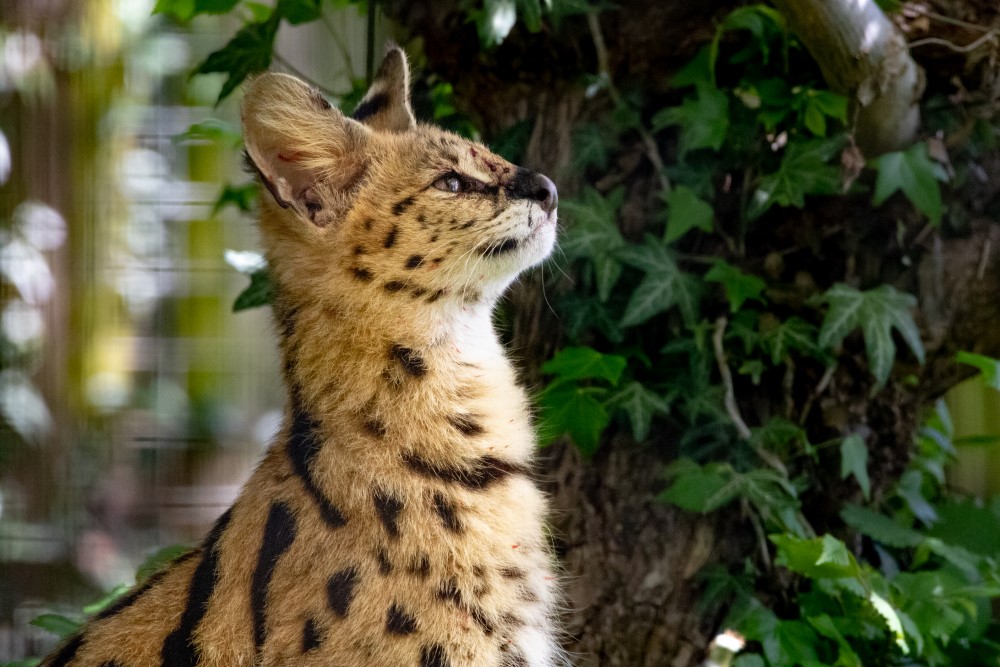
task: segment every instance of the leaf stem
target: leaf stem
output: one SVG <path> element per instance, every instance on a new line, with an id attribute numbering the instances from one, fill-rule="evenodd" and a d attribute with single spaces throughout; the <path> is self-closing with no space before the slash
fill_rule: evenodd
<path id="1" fill-rule="evenodd" d="M 715 356 L 725 390 L 724 404 L 726 411 L 742 439 L 749 440 L 752 434 L 749 428 L 741 416 L 735 397 L 734 387 L 731 372 L 728 366 L 723 345 L 723 339 L 728 321 L 726 317 L 722 316 L 717 319 L 712 339 Z"/>

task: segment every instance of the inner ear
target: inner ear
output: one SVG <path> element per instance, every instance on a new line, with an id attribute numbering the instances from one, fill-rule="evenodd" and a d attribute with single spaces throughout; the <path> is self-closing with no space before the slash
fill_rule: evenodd
<path id="1" fill-rule="evenodd" d="M 364 126 L 344 116 L 334 108 L 314 89 L 294 77 L 270 73 L 253 80 L 246 89 L 241 109 L 248 163 L 279 206 L 289 209 L 318 226 L 327 226 L 341 218 L 350 207 L 367 167 L 366 146 L 369 132 Z"/>
<path id="2" fill-rule="evenodd" d="M 397 46 L 391 43 L 370 87 L 352 115 L 353 119 L 363 123 L 375 131 L 399 133 L 415 128 L 416 123 L 410 104 L 409 79 L 409 70 L 406 54 Z"/>

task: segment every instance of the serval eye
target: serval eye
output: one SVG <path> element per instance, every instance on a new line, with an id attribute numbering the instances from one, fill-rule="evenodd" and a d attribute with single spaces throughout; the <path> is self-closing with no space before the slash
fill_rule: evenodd
<path id="1" fill-rule="evenodd" d="M 458 193 L 464 190 L 462 181 L 457 176 L 447 176 L 439 179 L 434 183 L 434 187 L 440 190 L 452 193 Z"/>

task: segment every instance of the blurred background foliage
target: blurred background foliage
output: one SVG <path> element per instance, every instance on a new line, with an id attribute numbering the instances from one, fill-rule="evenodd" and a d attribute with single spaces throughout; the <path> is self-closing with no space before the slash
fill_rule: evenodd
<path id="1" fill-rule="evenodd" d="M 387 37 L 402 41 L 415 65 L 414 100 L 418 116 L 489 144 L 506 157 L 552 173 L 560 184 L 563 233 L 555 259 L 521 285 L 499 315 L 536 391 L 544 464 L 552 474 L 559 548 L 569 572 L 571 646 L 585 664 L 694 664 L 716 631 L 731 626 L 750 641 L 739 666 L 998 664 L 1000 633 L 993 605 L 1000 594 L 1000 367 L 990 346 L 936 341 L 925 298 L 906 276 L 933 240 L 966 237 L 973 222 L 996 225 L 1000 211 L 987 196 L 973 212 L 966 195 L 997 154 L 996 102 L 935 61 L 920 136 L 905 149 L 866 159 L 853 143 L 851 99 L 831 88 L 780 12 L 768 4 L 710 3 L 695 32 L 650 71 L 620 55 L 630 4 L 529 0 L 371 5 L 337 0 L 2 1 L 0 43 L 0 662 L 35 655 L 165 557 L 156 547 L 194 540 L 230 501 L 276 430 L 283 402 L 268 314 L 267 268 L 255 251 L 255 188 L 239 169 L 238 86 L 247 75 L 270 66 L 306 77 L 346 112 L 357 103 Z M 583 538 L 570 475 L 588 481 L 586 501 L 618 510 L 614 496 L 634 494 L 655 519 L 649 533 L 622 536 L 624 517 Z M 567 146 L 547 151 L 544 111 L 489 102 L 484 87 L 525 92 L 522 70 L 544 74 L 526 84 L 534 96 L 564 94 L 571 112 L 554 104 Z M 922 3 L 881 3 L 900 29 L 926 32 L 949 18 Z M 952 18 L 975 28 L 986 54 L 961 73 L 996 70 L 999 28 Z M 663 612 L 636 618 L 634 592 L 665 602 Z M 890 277 L 844 249 L 873 244 Z M 654 452 L 655 467 L 615 460 L 619 452 Z M 598 594 L 594 572 L 619 587 L 625 601 Z M 682 559 L 656 549 L 673 531 Z M 637 564 L 619 558 L 631 548 L 657 554 Z M 615 553 L 605 561 L 587 540 L 612 542 Z"/>

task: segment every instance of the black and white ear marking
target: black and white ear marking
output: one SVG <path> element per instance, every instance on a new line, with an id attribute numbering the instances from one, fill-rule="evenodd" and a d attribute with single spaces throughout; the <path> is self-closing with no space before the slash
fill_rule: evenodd
<path id="1" fill-rule="evenodd" d="M 390 42 L 387 48 L 385 56 L 368 91 L 353 113 L 352 118 L 377 131 L 396 133 L 405 132 L 415 127 L 416 123 L 410 104 L 409 81 L 409 69 L 406 55 L 401 48 Z"/>

